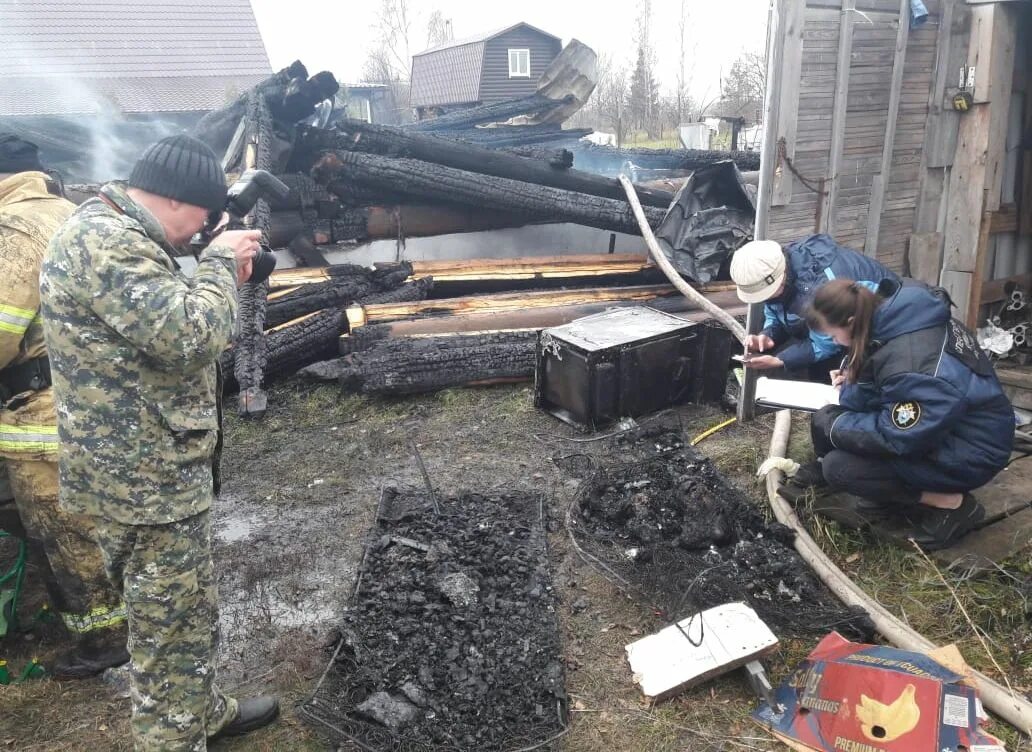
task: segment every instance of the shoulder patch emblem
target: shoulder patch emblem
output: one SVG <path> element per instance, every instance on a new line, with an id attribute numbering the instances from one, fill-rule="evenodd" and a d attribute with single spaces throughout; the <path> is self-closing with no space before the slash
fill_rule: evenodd
<path id="1" fill-rule="evenodd" d="M 906 430 L 911 428 L 918 424 L 922 415 L 920 404 L 912 400 L 904 402 L 898 402 L 892 407 L 891 419 L 894 426 L 901 430 Z"/>

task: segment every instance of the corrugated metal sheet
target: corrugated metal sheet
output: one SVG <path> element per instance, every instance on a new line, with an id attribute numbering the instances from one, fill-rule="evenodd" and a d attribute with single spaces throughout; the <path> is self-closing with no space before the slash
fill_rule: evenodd
<path id="1" fill-rule="evenodd" d="M 95 0 L 0 0 L 0 115 L 65 114 L 99 111 L 109 107 L 131 112 L 204 110 L 222 106 L 229 91 L 242 91 L 273 72 L 249 0 Z"/>
<path id="2" fill-rule="evenodd" d="M 474 42 L 455 47 L 450 47 L 428 54 L 413 57 L 410 100 L 413 107 L 435 105 L 472 103 L 478 101 L 481 71 L 485 42 Z"/>

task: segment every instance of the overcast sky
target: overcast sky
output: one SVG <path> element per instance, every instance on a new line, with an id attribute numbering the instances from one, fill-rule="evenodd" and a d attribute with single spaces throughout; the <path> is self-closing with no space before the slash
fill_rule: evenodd
<path id="1" fill-rule="evenodd" d="M 572 2 L 561 0 L 523 0 L 510 6 L 487 0 L 408 0 L 414 13 L 412 53 L 426 48 L 426 19 L 435 9 L 451 20 L 456 39 L 524 21 L 562 38 L 565 43 L 574 37 L 600 53 L 608 53 L 632 68 L 635 54 L 634 29 L 639 5 L 633 0 L 621 3 L 611 1 L 610 10 L 601 2 Z M 251 0 L 274 69 L 279 69 L 300 58 L 311 73 L 328 69 L 342 82 L 357 82 L 361 77 L 362 65 L 374 37 L 373 29 L 380 0 L 329 2 L 325 0 Z M 699 101 L 717 97 L 722 70 L 725 74 L 735 58 L 743 51 L 764 52 L 768 0 L 683 0 L 688 16 L 687 68 L 691 69 L 691 94 Z M 671 91 L 677 75 L 681 0 L 652 0 L 653 37 L 657 52 L 657 76 L 663 91 Z"/>

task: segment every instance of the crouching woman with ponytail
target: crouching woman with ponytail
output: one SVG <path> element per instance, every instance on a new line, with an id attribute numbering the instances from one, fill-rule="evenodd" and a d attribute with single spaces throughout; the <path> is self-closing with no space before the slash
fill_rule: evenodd
<path id="1" fill-rule="evenodd" d="M 952 318 L 946 292 L 911 281 L 882 283 L 876 292 L 846 280 L 834 280 L 819 288 L 808 311 L 811 326 L 829 335 L 848 350 L 841 372 L 832 375 L 840 390 L 839 405 L 826 407 L 814 415 L 811 431 L 823 478 L 827 484 L 865 499 L 859 511 L 870 518 L 898 513 L 910 527 L 908 534 L 927 549 L 946 547 L 974 528 L 984 516 L 984 510 L 969 492 L 989 482 L 1008 463 L 1014 437 L 1014 414 L 989 361 L 970 332 Z"/>

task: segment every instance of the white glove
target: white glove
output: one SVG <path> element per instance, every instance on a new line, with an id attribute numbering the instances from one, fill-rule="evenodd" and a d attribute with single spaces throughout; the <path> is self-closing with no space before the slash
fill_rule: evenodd
<path id="1" fill-rule="evenodd" d="M 761 464 L 757 472 L 757 477 L 764 477 L 775 469 L 782 471 L 786 476 L 791 477 L 795 475 L 800 468 L 800 464 L 790 459 L 782 457 L 770 457 Z"/>

